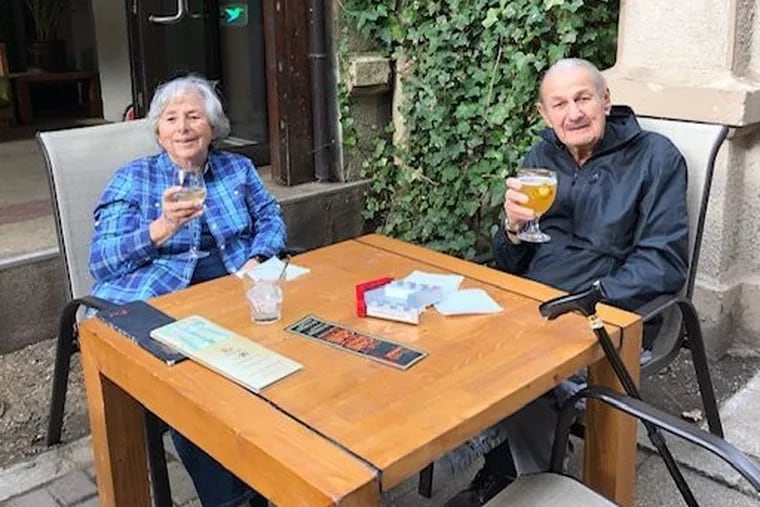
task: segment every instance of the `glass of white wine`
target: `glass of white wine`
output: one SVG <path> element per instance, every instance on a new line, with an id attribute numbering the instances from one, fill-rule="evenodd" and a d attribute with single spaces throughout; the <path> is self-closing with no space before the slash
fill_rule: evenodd
<path id="1" fill-rule="evenodd" d="M 177 172 L 177 185 L 183 188 L 175 194 L 175 200 L 180 201 L 199 201 L 203 203 L 207 195 L 207 191 L 203 175 L 203 169 L 199 167 L 195 168 L 179 169 Z M 191 243 L 190 250 L 179 255 L 183 259 L 197 259 L 206 257 L 210 253 L 197 249 L 195 238 L 191 238 Z"/>

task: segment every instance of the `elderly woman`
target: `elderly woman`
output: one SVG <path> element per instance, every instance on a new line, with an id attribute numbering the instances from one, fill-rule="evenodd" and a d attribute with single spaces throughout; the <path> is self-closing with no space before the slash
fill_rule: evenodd
<path id="1" fill-rule="evenodd" d="M 95 281 L 92 294 L 116 303 L 147 299 L 249 267 L 282 251 L 285 247 L 286 231 L 279 205 L 265 188 L 250 160 L 242 156 L 215 150 L 212 146 L 230 133 L 229 122 L 211 83 L 201 77 L 187 76 L 165 83 L 157 89 L 150 106 L 148 117 L 162 151 L 157 155 L 138 159 L 119 169 L 106 187 L 94 211 L 95 227 L 90 249 L 90 269 Z M 264 500 L 252 490 L 178 433 L 171 431 L 176 448 L 193 480 L 203 506 L 236 506 L 248 500 Z M 202 169 L 207 191 L 205 200 L 186 200 L 181 197 L 182 188 L 177 185 L 179 172 L 192 168 Z M 209 253 L 204 257 L 185 255 L 193 246 Z"/>

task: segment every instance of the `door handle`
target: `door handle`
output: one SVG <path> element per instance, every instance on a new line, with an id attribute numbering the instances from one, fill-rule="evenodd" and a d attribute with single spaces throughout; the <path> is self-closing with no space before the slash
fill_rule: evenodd
<path id="1" fill-rule="evenodd" d="M 188 16 L 192 18 L 193 19 L 197 19 L 202 18 L 206 16 L 206 12 L 196 13 L 191 13 L 189 3 L 190 0 L 184 0 L 185 2 L 185 10 Z M 204 0 L 203 4 L 205 8 L 206 2 Z"/>
<path id="2" fill-rule="evenodd" d="M 162 16 L 150 15 L 148 18 L 149 21 L 158 24 L 162 24 L 167 25 L 179 23 L 183 19 L 187 16 L 187 0 L 177 0 L 177 10 L 176 14 L 169 16 Z"/>

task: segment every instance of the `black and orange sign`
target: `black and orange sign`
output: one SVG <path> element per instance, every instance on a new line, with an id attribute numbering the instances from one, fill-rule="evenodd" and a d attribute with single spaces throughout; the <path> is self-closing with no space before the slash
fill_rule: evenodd
<path id="1" fill-rule="evenodd" d="M 333 346 L 388 365 L 402 369 L 406 369 L 425 357 L 426 353 L 411 349 L 405 346 L 391 341 L 366 334 L 339 324 L 325 321 L 314 316 L 310 315 L 287 327 L 286 330 L 304 337 L 317 340 Z"/>

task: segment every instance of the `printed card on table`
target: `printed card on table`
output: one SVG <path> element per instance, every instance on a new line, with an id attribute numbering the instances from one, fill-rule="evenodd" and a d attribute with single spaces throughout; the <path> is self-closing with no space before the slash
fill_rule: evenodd
<path id="1" fill-rule="evenodd" d="M 425 353 L 385 339 L 369 335 L 359 331 L 309 315 L 286 328 L 286 330 L 304 337 L 320 341 L 337 348 L 401 369 L 407 369 L 425 357 Z"/>

